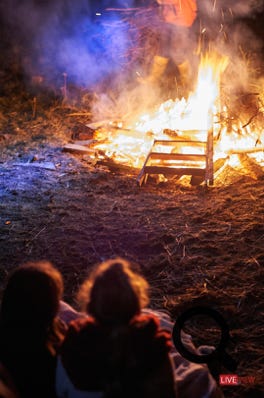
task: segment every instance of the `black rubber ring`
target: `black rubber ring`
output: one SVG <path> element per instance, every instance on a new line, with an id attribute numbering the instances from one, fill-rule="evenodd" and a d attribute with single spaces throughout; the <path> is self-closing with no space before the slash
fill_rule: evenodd
<path id="1" fill-rule="evenodd" d="M 187 310 L 178 317 L 175 323 L 173 328 L 172 335 L 173 341 L 176 348 L 181 355 L 190 361 L 196 363 L 209 363 L 217 358 L 221 360 L 221 358 L 226 356 L 225 349 L 229 339 L 229 329 L 227 324 L 225 320 L 219 312 L 209 307 L 201 306 L 197 306 Z M 221 330 L 221 336 L 220 341 L 213 352 L 209 354 L 205 355 L 201 355 L 195 354 L 189 351 L 182 342 L 181 337 L 181 330 L 183 329 L 185 322 L 191 318 L 197 315 L 206 315 L 214 319 L 219 326 Z"/>

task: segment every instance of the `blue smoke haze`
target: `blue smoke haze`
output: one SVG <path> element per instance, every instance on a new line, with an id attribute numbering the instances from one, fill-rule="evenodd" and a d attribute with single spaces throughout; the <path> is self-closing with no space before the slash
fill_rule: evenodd
<path id="1" fill-rule="evenodd" d="M 124 66 L 125 58 L 130 43 L 129 36 L 129 28 L 127 22 L 122 20 L 120 14 L 117 14 L 104 11 L 105 7 L 110 7 L 114 2 L 105 1 L 106 2 L 96 2 L 96 5 L 91 4 L 88 8 L 83 7 L 79 11 L 75 9 L 70 15 L 66 15 L 63 20 L 57 9 L 53 15 L 53 19 L 49 18 L 44 25 L 38 40 L 40 44 L 40 52 L 47 63 L 51 62 L 55 71 L 61 71 L 66 72 L 70 81 L 83 86 L 88 87 L 96 83 L 102 79 L 114 73 L 120 72 Z M 120 2 L 115 2 L 115 7 L 125 6 Z M 131 3 L 133 2 L 126 2 L 128 7 Z"/>
<path id="2" fill-rule="evenodd" d="M 23 62 L 25 73 L 29 76 L 40 74 L 46 76 L 49 80 L 61 78 L 61 73 L 67 73 L 68 81 L 87 87 L 91 86 L 108 76 L 120 73 L 126 66 L 127 54 L 136 43 L 131 41 L 131 35 L 127 19 L 122 18 L 122 13 L 105 11 L 106 8 L 114 7 L 119 8 L 128 8 L 138 6 L 145 6 L 151 2 L 144 0 L 140 1 L 134 0 L 121 1 L 63 0 L 3 0 L 0 9 L 6 22 L 11 28 L 15 39 L 23 48 Z M 210 0 L 206 1 L 198 0 L 201 17 L 206 27 L 219 31 L 219 26 L 223 22 L 222 10 L 232 8 L 232 12 L 237 16 L 251 15 L 263 9 L 263 0 Z M 231 13 L 226 12 L 226 16 L 231 17 Z M 216 5 L 213 13 L 213 4 Z"/>
<path id="3" fill-rule="evenodd" d="M 3 0 L 1 12 L 5 14 L 5 20 L 13 32 L 13 41 L 23 47 L 22 62 L 27 76 L 38 74 L 47 75 L 51 81 L 62 73 L 67 73 L 68 79 L 73 82 L 87 87 L 94 84 L 102 78 L 122 70 L 125 62 L 125 58 L 130 42 L 128 23 L 121 18 L 121 13 L 106 12 L 104 8 L 111 7 L 121 8 L 133 6 L 134 1 L 98 1 L 78 0 L 74 1 L 66 0 Z"/>
<path id="4" fill-rule="evenodd" d="M 76 83 L 87 86 L 95 83 L 103 77 L 122 69 L 124 58 L 130 43 L 129 39 L 127 23 L 117 19 L 111 18 L 103 14 L 93 19 L 85 16 L 72 21 L 70 26 L 66 29 L 60 29 L 56 26 L 51 26 L 43 32 L 40 38 L 41 53 L 46 61 L 52 63 L 56 70 L 60 70 L 66 72 L 70 79 Z"/>

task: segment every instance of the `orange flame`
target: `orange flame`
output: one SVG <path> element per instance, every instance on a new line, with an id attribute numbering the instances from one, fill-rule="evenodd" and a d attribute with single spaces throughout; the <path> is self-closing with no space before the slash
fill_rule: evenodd
<path id="1" fill-rule="evenodd" d="M 190 94 L 188 100 L 184 99 L 168 100 L 160 105 L 156 112 L 141 115 L 125 129 L 115 130 L 110 126 L 106 131 L 100 133 L 99 140 L 103 135 L 107 138 L 104 144 L 98 144 L 96 148 L 103 150 L 107 155 L 117 161 L 131 166 L 141 168 L 152 145 L 154 139 L 172 139 L 166 133 L 166 129 L 174 131 L 177 136 L 184 137 L 188 136 L 196 140 L 202 140 L 206 141 L 207 131 L 213 129 L 215 137 L 221 130 L 221 139 L 217 144 L 215 150 L 216 158 L 221 156 L 239 144 L 243 148 L 253 148 L 256 141 L 256 134 L 263 137 L 263 131 L 253 134 L 248 126 L 244 129 L 240 126 L 235 127 L 233 135 L 228 132 L 226 127 L 223 127 L 217 119 L 217 115 L 225 111 L 225 107 L 221 104 L 220 97 L 220 87 L 221 75 L 225 70 L 228 64 L 228 58 L 215 53 L 202 57 L 199 68 L 196 87 L 194 93 Z M 236 133 L 236 128 L 243 132 L 238 136 Z M 188 147 L 185 152 L 188 153 Z"/>

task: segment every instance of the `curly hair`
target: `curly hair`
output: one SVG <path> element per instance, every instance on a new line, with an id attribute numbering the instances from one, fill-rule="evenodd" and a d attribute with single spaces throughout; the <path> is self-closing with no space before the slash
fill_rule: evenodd
<path id="1" fill-rule="evenodd" d="M 77 297 L 79 302 L 83 305 L 83 309 L 101 323 L 114 324 L 123 324 L 128 322 L 136 315 L 140 313 L 141 309 L 147 305 L 149 301 L 148 292 L 148 283 L 138 272 L 134 271 L 132 264 L 121 258 L 115 258 L 102 263 L 93 270 L 88 278 L 83 284 L 80 289 Z"/>

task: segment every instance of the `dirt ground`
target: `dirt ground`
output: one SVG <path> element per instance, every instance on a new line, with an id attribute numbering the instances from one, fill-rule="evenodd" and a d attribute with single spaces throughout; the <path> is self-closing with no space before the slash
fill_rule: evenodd
<path id="1" fill-rule="evenodd" d="M 242 376 L 255 376 L 255 382 L 251 385 L 224 388 L 226 397 L 261 397 L 264 391 L 263 386 L 264 331 L 263 326 L 264 206 L 264 169 L 244 156 L 240 167 L 234 168 L 228 165 L 216 179 L 214 187 L 192 186 L 188 183 L 174 180 L 159 183 L 151 179 L 141 189 L 136 182 L 136 172 L 114 171 L 102 166 L 89 163 L 84 155 L 74 155 L 63 151 L 63 145 L 70 142 L 76 124 L 88 122 L 88 118 L 68 116 L 74 109 L 53 100 L 47 104 L 40 99 L 35 118 L 32 112 L 32 93 L 25 92 L 12 88 L 12 94 L 5 92 L 1 95 L 0 130 L 0 267 L 1 287 L 10 270 L 28 260 L 49 259 L 61 270 L 65 281 L 65 299 L 74 304 L 75 292 L 92 265 L 110 257 L 120 256 L 139 264 L 151 287 L 151 307 L 168 310 L 174 319 L 185 309 L 198 304 L 208 305 L 218 310 L 225 318 L 230 328 L 231 340 L 226 351 L 238 362 L 237 375 Z M 205 345 L 212 331 L 208 326 L 208 336 L 198 327 L 193 326 L 193 335 Z M 233 373 L 223 368 L 223 373 Z"/>

